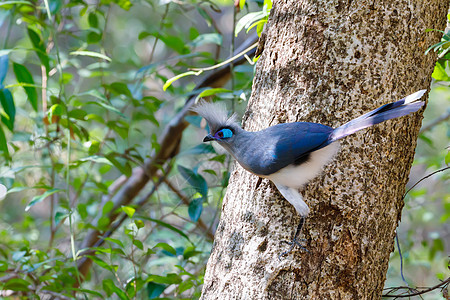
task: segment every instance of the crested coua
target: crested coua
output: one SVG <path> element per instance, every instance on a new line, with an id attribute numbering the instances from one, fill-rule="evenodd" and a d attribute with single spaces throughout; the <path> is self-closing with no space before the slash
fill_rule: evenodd
<path id="1" fill-rule="evenodd" d="M 363 129 L 393 118 L 404 116 L 417 111 L 424 105 L 425 101 L 418 101 L 427 90 L 421 90 L 398 101 L 386 104 L 355 119 L 335 129 L 325 125 L 307 122 L 299 122 L 278 124 L 256 132 L 250 132 L 243 129 L 236 123 L 236 114 L 229 117 L 225 106 L 219 103 L 210 103 L 203 100 L 196 106 L 192 110 L 200 115 L 207 121 L 210 132 L 203 140 L 203 142 L 215 141 L 229 152 L 239 163 L 243 168 L 260 177 L 270 179 L 287 201 L 292 204 L 302 218 L 291 244 L 290 252 L 294 245 L 298 245 L 297 237 L 306 217 L 310 210 L 297 190 L 318 175 L 326 164 L 332 159 L 339 149 L 338 140 Z"/>

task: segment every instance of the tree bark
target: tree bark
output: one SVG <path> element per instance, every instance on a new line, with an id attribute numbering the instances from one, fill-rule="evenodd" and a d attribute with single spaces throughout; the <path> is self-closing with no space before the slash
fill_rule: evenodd
<path id="1" fill-rule="evenodd" d="M 257 186 L 258 178 L 236 165 L 223 204 L 223 210 L 205 276 L 202 299 L 380 299 L 385 280 L 390 252 L 394 250 L 394 238 L 403 205 L 402 197 L 412 162 L 421 120 L 421 112 L 388 121 L 357 133 L 342 140 L 339 154 L 321 175 L 308 184 L 301 192 L 311 211 L 302 233 L 308 252 L 298 249 L 280 261 L 277 256 L 288 247 L 279 241 L 292 239 L 299 220 L 294 208 L 278 193 L 274 185 L 265 179 Z M 439 40 L 440 34 L 424 31 L 429 28 L 444 30 L 448 5 L 448 0 L 419 0 L 401 1 L 275 0 L 266 30 L 266 39 L 263 53 L 258 62 L 254 82 L 254 89 L 244 119 L 244 128 L 253 131 L 284 122 L 309 121 L 336 127 L 383 104 L 397 100 L 418 90 L 429 88 L 435 57 L 424 55 L 425 49 Z"/>

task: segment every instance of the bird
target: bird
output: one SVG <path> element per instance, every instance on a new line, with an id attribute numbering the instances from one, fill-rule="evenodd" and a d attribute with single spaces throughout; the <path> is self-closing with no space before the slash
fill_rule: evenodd
<path id="1" fill-rule="evenodd" d="M 279 257 L 286 255 L 296 246 L 308 251 L 300 243 L 298 237 L 310 210 L 298 190 L 321 173 L 325 165 L 329 163 L 338 152 L 339 148 L 339 140 L 358 131 L 385 121 L 407 115 L 417 111 L 426 103 L 420 100 L 427 90 L 420 90 L 402 99 L 382 106 L 350 121 L 336 128 L 321 124 L 308 122 L 281 123 L 259 131 L 252 132 L 244 130 L 237 122 L 237 114 L 229 115 L 225 105 L 221 102 L 208 102 L 202 99 L 191 110 L 205 119 L 209 128 L 209 133 L 204 137 L 203 142 L 216 142 L 232 155 L 243 168 L 261 178 L 266 178 L 273 182 L 278 190 L 289 203 L 293 205 L 297 212 L 301 217 L 292 241 L 287 243 L 291 245 L 288 251 L 281 253 Z"/>

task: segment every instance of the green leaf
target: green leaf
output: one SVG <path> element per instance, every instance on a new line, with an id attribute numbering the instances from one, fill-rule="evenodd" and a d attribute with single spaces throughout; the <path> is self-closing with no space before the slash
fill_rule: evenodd
<path id="1" fill-rule="evenodd" d="M 127 0 L 113 0 L 114 4 L 115 3 L 124 10 L 128 11 L 132 6 L 133 4 L 132 5 L 131 1 Z"/>
<path id="2" fill-rule="evenodd" d="M 174 256 L 176 255 L 176 250 L 171 246 L 166 243 L 161 243 L 163 242 L 159 243 L 152 248 L 152 249 L 159 248 L 160 248 L 168 252 Z"/>
<path id="3" fill-rule="evenodd" d="M 239 0 L 239 7 L 241 11 L 244 7 L 246 1 L 244 0 Z"/>
<path id="4" fill-rule="evenodd" d="M 100 237 L 106 241 L 116 244 L 122 248 L 124 248 L 124 244 L 122 243 L 123 242 L 117 239 L 106 237 Z"/>
<path id="5" fill-rule="evenodd" d="M 129 299 L 125 292 L 116 286 L 112 280 L 110 279 L 104 279 L 102 283 L 103 288 L 107 294 L 109 296 L 111 296 L 114 292 L 120 299 L 125 300 Z"/>
<path id="6" fill-rule="evenodd" d="M 428 144 L 428 145 L 433 146 L 433 140 L 424 135 L 425 134 L 421 134 L 420 133 L 419 138 L 422 140 Z"/>
<path id="7" fill-rule="evenodd" d="M 8 263 L 5 261 L 0 261 L 0 272 L 3 272 L 7 270 L 8 268 Z"/>
<path id="8" fill-rule="evenodd" d="M 228 171 L 224 171 L 222 175 L 223 175 L 221 185 L 222 183 L 222 187 L 227 187 L 228 185 L 229 180 L 230 176 L 230 173 Z"/>
<path id="9" fill-rule="evenodd" d="M 253 23 L 258 21 L 266 16 L 266 12 L 262 11 L 258 11 L 260 12 L 255 12 L 249 13 L 241 18 L 237 23 L 235 27 L 235 32 L 236 36 L 243 28 L 247 28 L 246 29 Z"/>
<path id="10" fill-rule="evenodd" d="M 144 248 L 143 243 L 139 240 L 133 240 L 133 243 L 138 249 L 143 250 L 144 250 Z"/>
<path id="11" fill-rule="evenodd" d="M 201 92 L 197 97 L 197 98 L 206 97 L 217 94 L 222 93 L 231 93 L 232 91 L 227 89 L 221 88 L 210 88 L 212 89 L 207 89 Z"/>
<path id="12" fill-rule="evenodd" d="M 48 120 L 50 124 L 53 123 L 53 117 L 56 116 L 61 116 L 63 113 L 63 109 L 62 105 L 58 104 L 53 104 L 48 111 Z"/>
<path id="13" fill-rule="evenodd" d="M 110 211 L 112 211 L 114 207 L 114 203 L 111 201 L 107 201 L 104 205 L 102 209 L 102 214 L 103 216 L 107 215 Z"/>
<path id="14" fill-rule="evenodd" d="M 174 82 L 183 77 L 191 75 L 195 75 L 197 76 L 201 74 L 203 72 L 199 71 L 197 72 L 193 71 L 189 71 L 175 76 L 167 80 L 163 86 L 163 90 L 166 91 L 167 88 Z"/>
<path id="15" fill-rule="evenodd" d="M 7 281 L 2 288 L 2 290 L 22 291 L 28 291 L 29 289 L 30 283 L 27 281 L 23 279 L 19 278 L 14 278 Z"/>
<path id="16" fill-rule="evenodd" d="M 122 211 L 123 211 L 127 214 L 129 218 L 132 218 L 136 210 L 133 207 L 129 206 L 123 206 L 121 207 Z"/>
<path id="17" fill-rule="evenodd" d="M 80 216 L 82 220 L 85 220 L 89 214 L 88 215 L 87 206 L 85 203 L 79 203 L 77 206 L 77 211 Z"/>
<path id="18" fill-rule="evenodd" d="M 124 140 L 128 138 L 129 134 L 129 123 L 122 120 L 114 120 L 116 121 L 111 121 L 107 123 L 107 126 L 112 129 L 116 133 Z M 119 157 L 121 156 L 117 153 L 114 154 Z"/>
<path id="19" fill-rule="evenodd" d="M 89 91 L 82 93 L 78 94 L 81 96 L 83 96 L 88 95 L 98 99 L 104 102 L 108 101 L 104 94 L 99 92 L 98 90 L 89 90 Z"/>
<path id="20" fill-rule="evenodd" d="M 450 151 L 448 152 L 447 153 L 445 157 L 445 161 L 444 159 L 446 165 L 449 165 L 450 163 Z"/>
<path id="21" fill-rule="evenodd" d="M 82 158 L 77 161 L 83 162 L 87 161 L 91 161 L 93 162 L 105 164 L 112 165 L 112 164 L 109 160 L 104 157 L 103 157 L 96 155 L 92 155 L 94 156 L 90 156 L 83 158 Z"/>
<path id="22" fill-rule="evenodd" d="M 443 252 L 445 247 L 444 248 L 444 244 L 442 240 L 443 239 L 436 238 L 438 239 L 433 239 L 433 243 L 432 243 L 429 255 L 430 261 L 434 261 L 433 260 L 437 252 Z"/>
<path id="23" fill-rule="evenodd" d="M 132 169 L 128 161 L 124 161 L 122 158 L 121 160 L 125 162 L 121 163 L 117 158 L 116 160 L 116 153 L 110 153 L 104 156 L 123 174 L 128 177 L 130 177 L 132 173 Z"/>
<path id="24" fill-rule="evenodd" d="M 177 233 L 183 237 L 191 243 L 192 243 L 187 235 L 182 231 L 169 224 L 157 219 L 155 219 L 145 216 L 139 215 L 139 218 L 142 219 L 150 221 L 155 223 L 168 229 Z"/>
<path id="25" fill-rule="evenodd" d="M 3 6 L 11 5 L 16 4 L 21 4 L 26 5 L 33 6 L 33 4 L 31 2 L 22 0 L 14 0 L 12 1 L 4 1 L 0 3 L 0 7 Z"/>
<path id="26" fill-rule="evenodd" d="M 103 299 L 104 297 L 104 295 L 96 291 L 87 289 L 75 288 L 73 288 L 70 290 L 77 291 L 81 294 L 90 294 L 96 296 L 96 299 Z M 88 297 L 87 299 L 89 299 Z"/>
<path id="27" fill-rule="evenodd" d="M 100 142 L 93 140 L 92 140 L 89 146 L 89 153 L 91 156 L 94 155 L 100 151 L 100 146 L 101 146 Z"/>
<path id="28" fill-rule="evenodd" d="M 262 19 L 254 23 L 250 26 L 247 28 L 246 33 L 247 33 L 253 28 L 256 26 L 260 26 L 265 24 L 266 22 L 267 24 L 267 19 L 265 18 Z M 260 34 L 259 32 L 258 30 L 258 34 Z"/>
<path id="29" fill-rule="evenodd" d="M 98 33 L 93 31 L 90 31 L 87 35 L 87 42 L 90 44 L 94 44 L 100 42 L 102 38 L 101 34 Z"/>
<path id="30" fill-rule="evenodd" d="M 55 188 L 53 189 L 48 190 L 41 195 L 33 197 L 32 199 L 27 206 L 26 205 L 25 211 L 27 211 L 33 206 L 42 201 L 49 196 L 56 193 L 60 192 L 64 192 L 64 190 Z"/>
<path id="31" fill-rule="evenodd" d="M 450 77 L 447 74 L 445 69 L 446 61 L 447 60 L 438 60 L 436 63 L 432 76 L 433 78 L 439 81 L 450 81 Z"/>
<path id="32" fill-rule="evenodd" d="M 35 51 L 42 65 L 45 66 L 47 74 L 50 70 L 49 59 L 47 54 L 46 52 L 46 48 L 38 33 L 37 33 L 33 30 L 29 28 L 28 29 L 28 34 L 31 41 L 33 45 Z"/>
<path id="33" fill-rule="evenodd" d="M 178 291 L 180 294 L 189 289 L 193 287 L 194 285 L 195 284 L 191 281 L 184 281 L 179 284 Z"/>
<path id="34" fill-rule="evenodd" d="M 97 14 L 96 16 L 95 12 L 90 12 L 88 16 L 88 22 L 90 26 L 90 27 L 94 27 L 94 28 L 98 27 L 98 23 L 99 25 Z"/>
<path id="35" fill-rule="evenodd" d="M 208 186 L 205 179 L 200 175 L 196 173 L 191 170 L 180 165 L 179 164 L 178 169 L 178 170 L 183 177 L 191 186 L 205 198 L 207 197 L 208 191 Z"/>
<path id="36" fill-rule="evenodd" d="M 211 16 L 200 6 L 198 5 L 196 6 L 197 12 L 202 16 L 204 23 L 205 21 L 209 28 L 210 27 L 212 26 L 212 20 Z"/>
<path id="37" fill-rule="evenodd" d="M 105 87 L 119 95 L 121 94 L 126 96 L 130 98 L 133 98 L 132 94 L 128 87 L 125 83 L 121 82 L 115 82 Z"/>
<path id="38" fill-rule="evenodd" d="M 203 169 L 202 172 L 210 174 L 214 176 L 217 176 L 217 174 L 214 170 L 208 169 Z"/>
<path id="39" fill-rule="evenodd" d="M 203 198 L 196 198 L 191 201 L 188 208 L 188 213 L 190 218 L 193 222 L 197 222 L 200 217 L 203 210 Z"/>
<path id="40" fill-rule="evenodd" d="M 62 220 L 69 216 L 69 214 L 61 212 L 59 212 L 59 211 L 55 213 L 55 218 L 54 216 L 55 224 L 58 225 L 61 221 Z"/>
<path id="41" fill-rule="evenodd" d="M 114 273 L 115 272 L 115 268 L 96 256 L 90 255 L 86 255 L 85 257 L 89 258 L 96 264 L 101 267 Z"/>
<path id="42" fill-rule="evenodd" d="M 145 227 L 145 223 L 141 220 L 134 220 L 134 222 L 137 228 L 140 229 L 144 227 Z"/>
<path id="43" fill-rule="evenodd" d="M 103 230 L 107 230 L 109 225 L 110 225 L 110 220 L 107 216 L 103 216 L 101 217 L 100 217 L 97 223 L 98 230 L 99 229 L 103 231 Z"/>
<path id="44" fill-rule="evenodd" d="M 202 253 L 201 251 L 197 251 L 195 247 L 196 246 L 189 246 L 188 248 L 187 246 L 183 253 L 183 256 L 186 260 L 197 255 Z"/>
<path id="45" fill-rule="evenodd" d="M 7 89 L 2 89 L 4 90 L 0 90 L 0 102 L 6 115 L 6 117 L 2 112 L 1 119 L 2 121 L 12 133 L 14 129 L 14 124 L 16 111 L 15 106 L 11 92 Z"/>
<path id="46" fill-rule="evenodd" d="M 112 106 L 101 101 L 96 102 L 94 101 L 90 101 L 86 103 L 88 104 L 92 104 L 100 106 L 104 108 L 117 114 L 126 119 L 126 116 L 116 108 Z"/>
<path id="47" fill-rule="evenodd" d="M 68 117 L 73 119 L 84 120 L 82 121 L 86 120 L 87 112 L 85 110 L 81 109 L 73 109 L 68 112 Z"/>
<path id="48" fill-rule="evenodd" d="M 63 1 L 61 0 L 48 0 L 49 2 L 49 7 L 51 14 L 57 14 L 60 10 L 62 6 Z"/>
<path id="49" fill-rule="evenodd" d="M 70 55 L 79 56 L 86 56 L 103 59 L 109 61 L 113 61 L 109 57 L 103 54 L 91 51 L 79 50 L 81 51 L 74 51 L 69 53 Z"/>
<path id="50" fill-rule="evenodd" d="M 207 34 L 202 34 L 196 37 L 190 44 L 191 46 L 196 47 L 201 46 L 207 44 L 211 44 L 222 45 L 222 35 L 221 35 L 217 33 L 205 33 Z"/>
<path id="51" fill-rule="evenodd" d="M 147 285 L 147 293 L 148 299 L 152 299 L 157 298 L 163 293 L 166 288 L 166 286 L 161 284 L 158 284 L 153 282 L 149 282 Z"/>
<path id="52" fill-rule="evenodd" d="M 180 37 L 171 35 L 162 35 L 158 33 L 152 35 L 157 36 L 158 36 L 163 43 L 168 47 L 174 50 L 180 54 L 186 54 L 189 52 L 184 42 Z"/>
<path id="53" fill-rule="evenodd" d="M 26 67 L 22 65 L 17 63 L 13 63 L 13 69 L 16 76 L 18 82 L 23 83 L 34 85 L 34 81 L 31 74 L 27 69 Z M 31 86 L 24 86 L 24 89 L 33 108 L 36 112 L 38 109 L 38 104 L 37 93 L 36 88 L 35 88 Z"/>
<path id="54" fill-rule="evenodd" d="M 155 275 L 151 275 L 147 278 L 147 282 L 153 282 L 165 284 L 179 284 L 182 280 L 179 275 L 172 273 L 170 273 L 165 276 Z"/>

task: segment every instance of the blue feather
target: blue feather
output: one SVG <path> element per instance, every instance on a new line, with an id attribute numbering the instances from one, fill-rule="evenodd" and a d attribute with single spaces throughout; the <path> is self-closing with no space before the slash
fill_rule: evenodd
<path id="1" fill-rule="evenodd" d="M 252 153 L 245 153 L 244 161 L 246 161 L 247 169 L 256 174 L 261 175 L 270 175 L 291 164 L 311 152 L 322 147 L 322 145 L 328 141 L 330 135 L 334 130 L 330 127 L 316 123 L 302 122 L 288 123 L 279 124 L 257 132 L 255 138 L 250 143 L 257 147 L 252 147 Z M 266 143 L 270 140 L 270 146 Z"/>

